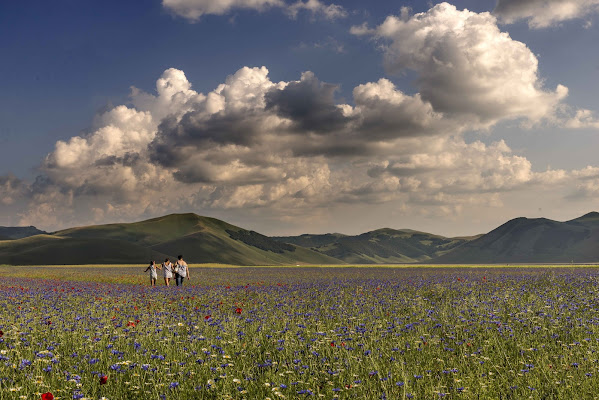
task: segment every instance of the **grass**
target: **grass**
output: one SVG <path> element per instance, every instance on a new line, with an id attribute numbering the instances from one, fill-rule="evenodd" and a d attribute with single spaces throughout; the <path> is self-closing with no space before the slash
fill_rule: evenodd
<path id="1" fill-rule="evenodd" d="M 193 285 L 227 284 L 226 280 L 222 279 L 215 280 L 202 278 L 207 274 L 212 277 L 211 270 L 225 269 L 232 270 L 236 277 L 240 277 L 248 281 L 253 281 L 252 276 L 267 276 L 261 280 L 268 279 L 268 270 L 288 269 L 292 270 L 303 269 L 364 270 L 372 269 L 407 270 L 432 269 L 471 269 L 475 270 L 488 269 L 548 269 L 595 268 L 593 264 L 575 265 L 566 264 L 558 265 L 447 265 L 442 266 L 436 265 L 403 264 L 397 265 L 325 265 L 279 266 L 238 266 L 226 264 L 208 263 L 210 264 L 189 264 L 192 278 L 189 283 Z M 132 264 L 120 265 L 105 264 L 93 265 L 84 265 L 11 266 L 0 264 L 0 276 L 18 278 L 47 279 L 61 281 L 93 282 L 146 285 L 149 280 L 148 274 L 144 272 L 146 265 L 136 265 Z M 164 285 L 161 271 L 158 271 L 158 285 Z"/>
<path id="2" fill-rule="evenodd" d="M 42 392 L 64 399 L 189 399 L 294 399 L 298 398 L 433 399 L 552 399 L 595 398 L 599 363 L 599 318 L 599 269 L 566 266 L 505 268 L 499 266 L 474 268 L 429 266 L 371 267 L 239 267 L 213 264 L 191 267 L 192 280 L 182 288 L 148 287 L 145 266 L 74 266 L 20 267 L 0 266 L 0 399 L 40 399 Z"/>

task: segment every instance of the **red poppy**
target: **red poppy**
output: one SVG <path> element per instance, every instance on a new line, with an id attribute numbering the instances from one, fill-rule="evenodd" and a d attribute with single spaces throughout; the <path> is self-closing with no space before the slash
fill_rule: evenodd
<path id="1" fill-rule="evenodd" d="M 211 315 L 206 315 L 204 318 L 205 320 L 209 320 L 211 317 Z"/>
<path id="2" fill-rule="evenodd" d="M 3 337 L 4 332 L 0 330 L 0 338 Z"/>
<path id="3" fill-rule="evenodd" d="M 50 392 L 45 393 L 41 394 L 41 399 L 44 400 L 54 400 L 54 397 L 52 393 Z"/>
<path id="4" fill-rule="evenodd" d="M 136 326 L 134 322 L 132 321 L 128 321 L 127 326 L 131 327 L 135 327 Z"/>
<path id="5" fill-rule="evenodd" d="M 333 347 L 335 347 L 335 343 L 334 342 L 330 342 L 330 346 Z"/>
<path id="6" fill-rule="evenodd" d="M 101 385 L 106 384 L 108 379 L 109 378 L 105 375 L 101 375 L 103 376 L 100 376 L 100 380 L 99 381 Z"/>
<path id="7" fill-rule="evenodd" d="M 242 312 L 242 308 L 236 308 L 235 311 L 237 314 L 241 314 Z"/>

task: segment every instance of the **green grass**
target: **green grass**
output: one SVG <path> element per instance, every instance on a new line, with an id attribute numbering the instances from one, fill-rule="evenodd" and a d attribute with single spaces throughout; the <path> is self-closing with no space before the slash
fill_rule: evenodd
<path id="1" fill-rule="evenodd" d="M 47 279 L 61 281 L 92 282 L 147 285 L 149 280 L 148 274 L 144 272 L 147 265 L 141 264 L 126 264 L 120 265 L 106 264 L 88 265 L 57 265 L 35 266 L 18 266 L 0 265 L 0 276 L 18 278 Z M 254 281 L 253 276 L 259 277 L 268 274 L 268 270 L 297 270 L 299 266 L 240 266 L 214 263 L 196 264 L 189 264 L 191 277 L 189 284 L 194 285 L 203 285 L 226 284 L 242 279 L 242 282 Z M 300 265 L 301 270 L 319 269 L 348 271 L 365 270 L 405 270 L 468 269 L 474 270 L 515 269 L 551 269 L 562 270 L 592 268 L 598 267 L 590 264 L 580 265 L 481 265 L 426 265 L 410 264 L 388 265 L 334 265 Z M 232 270 L 235 277 L 217 280 L 211 279 L 207 280 L 203 277 L 213 275 L 212 271 L 221 269 Z M 158 285 L 164 285 L 163 277 L 158 270 Z"/>
<path id="2" fill-rule="evenodd" d="M 192 266 L 192 281 L 182 288 L 148 287 L 142 266 L 90 266 L 0 267 L 0 399 L 37 399 L 46 391 L 59 398 L 158 399 L 162 394 L 168 399 L 382 399 L 500 399 L 588 399 L 596 397 L 596 378 L 599 373 L 599 323 L 596 316 L 599 305 L 599 268 L 572 268 L 568 265 L 528 268 L 436 266 L 355 267 L 240 267 L 225 265 Z M 100 384 L 100 374 L 108 377 L 105 385 Z"/>

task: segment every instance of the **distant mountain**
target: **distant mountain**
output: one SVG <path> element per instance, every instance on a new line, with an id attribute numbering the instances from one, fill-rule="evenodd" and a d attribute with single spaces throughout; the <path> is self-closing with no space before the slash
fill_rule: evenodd
<path id="1" fill-rule="evenodd" d="M 199 263 L 221 263 L 241 265 L 322 264 L 338 264 L 340 261 L 323 254 L 291 244 L 286 245 L 255 232 L 246 230 L 213 218 L 202 217 L 194 214 L 175 214 L 134 223 L 124 223 L 71 228 L 46 235 L 40 235 L 18 240 L 0 242 L 0 264 L 30 264 L 34 265 L 63 264 L 86 264 L 145 263 L 152 259 L 160 261 L 168 256 L 172 258 L 179 254 L 183 254 L 188 262 Z"/>
<path id="2" fill-rule="evenodd" d="M 494 230 L 474 240 L 468 242 L 450 252 L 435 258 L 432 262 L 439 263 L 541 263 L 599 262 L 599 213 L 593 212 L 567 222 L 560 222 L 542 218 L 533 219 L 523 218 L 517 218 L 507 222 Z"/>
<path id="3" fill-rule="evenodd" d="M 42 234 L 47 233 L 38 229 L 33 226 L 23 227 L 6 227 L 0 226 L 0 240 L 8 240 L 19 239 L 32 236 Z"/>
<path id="4" fill-rule="evenodd" d="M 467 242 L 470 238 L 450 238 L 407 229 L 399 230 L 385 228 L 354 236 L 349 236 L 338 234 L 312 235 L 306 235 L 287 237 L 274 237 L 275 240 L 309 247 L 314 250 L 351 264 L 409 263 L 428 260 L 443 254 Z"/>
<path id="5" fill-rule="evenodd" d="M 257 232 L 241 228 L 217 219 L 190 214 L 174 214 L 135 223 L 122 223 L 72 228 L 51 233 L 45 233 L 33 227 L 0 229 L 0 253 L 0 264 L 26 265 L 75 264 L 144 264 L 152 259 L 158 261 L 181 254 L 191 263 L 220 263 L 238 265 L 354 264 L 427 263 L 450 264 L 532 263 L 571 263 L 599 262 L 599 213 L 593 212 L 569 221 L 560 222 L 542 218 L 516 218 L 483 235 L 450 238 L 407 229 L 398 230 L 385 228 L 353 236 L 338 233 L 270 238 Z M 28 236 L 18 238 L 14 235 Z"/>

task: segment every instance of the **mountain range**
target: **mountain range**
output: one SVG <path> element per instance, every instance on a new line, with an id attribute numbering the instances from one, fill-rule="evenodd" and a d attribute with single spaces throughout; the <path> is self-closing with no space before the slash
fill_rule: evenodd
<path id="1" fill-rule="evenodd" d="M 174 214 L 133 223 L 123 223 L 77 227 L 50 233 L 41 231 L 34 227 L 0 227 L 0 264 L 23 265 L 90 264 L 124 264 L 143 263 L 183 254 L 186 260 L 193 263 L 218 263 L 238 265 L 372 264 L 424 263 L 435 264 L 547 263 L 584 263 L 599 262 L 599 213 L 592 212 L 573 220 L 562 222 L 541 218 L 517 218 L 509 221 L 488 233 L 469 237 L 457 237 L 451 238 L 413 230 L 384 228 L 354 236 L 337 233 L 271 237 L 232 225 L 217 219 L 191 214 Z"/>

